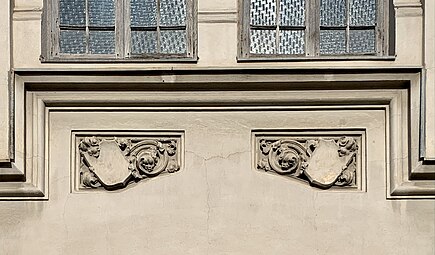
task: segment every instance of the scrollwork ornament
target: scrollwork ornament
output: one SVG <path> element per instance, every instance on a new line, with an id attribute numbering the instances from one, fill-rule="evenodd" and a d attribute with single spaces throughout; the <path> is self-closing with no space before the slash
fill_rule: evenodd
<path id="1" fill-rule="evenodd" d="M 95 137 L 86 137 L 79 140 L 78 148 L 80 152 L 80 158 L 84 168 L 80 170 L 81 184 L 87 188 L 94 188 L 103 187 L 112 189 L 125 186 L 132 181 L 139 181 L 143 179 L 155 177 L 163 172 L 172 173 L 177 172 L 180 168 L 179 157 L 177 150 L 178 139 L 172 139 L 160 138 L 148 139 L 144 138 L 110 137 L 99 138 Z"/>

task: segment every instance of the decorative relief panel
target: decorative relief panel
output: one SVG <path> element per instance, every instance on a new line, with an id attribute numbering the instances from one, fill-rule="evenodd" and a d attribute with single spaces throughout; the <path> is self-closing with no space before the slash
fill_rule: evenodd
<path id="1" fill-rule="evenodd" d="M 180 170 L 181 164 L 182 134 L 158 135 L 147 134 L 132 136 L 120 134 L 108 135 L 96 135 L 74 134 L 74 141 L 76 152 L 76 164 L 75 168 L 76 176 L 74 185 L 76 190 L 97 189 L 101 189 L 112 190 L 122 188 L 133 182 L 138 182 L 144 179 L 153 178 L 162 174 L 171 174 Z"/>
<path id="2" fill-rule="evenodd" d="M 295 133 L 281 133 L 263 132 L 254 134 L 254 139 L 255 163 L 256 169 L 281 175 L 286 176 L 308 183 L 312 186 L 322 189 L 339 188 L 362 190 L 364 182 L 362 168 L 362 157 L 361 153 L 362 135 L 354 134 L 335 136 L 329 136 L 326 134 L 299 136 Z"/>

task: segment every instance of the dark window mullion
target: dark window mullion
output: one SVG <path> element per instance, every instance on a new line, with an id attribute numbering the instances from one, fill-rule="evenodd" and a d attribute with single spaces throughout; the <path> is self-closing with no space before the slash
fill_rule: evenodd
<path id="1" fill-rule="evenodd" d="M 346 38 L 345 36 L 346 42 L 346 53 L 349 53 L 350 51 L 350 17 L 350 2 L 349 0 L 345 0 L 346 2 L 346 7 L 345 9 L 346 13 L 345 18 L 346 16 Z"/>
<path id="2" fill-rule="evenodd" d="M 160 0 L 156 0 L 156 16 L 157 34 L 157 46 L 156 50 L 158 54 L 159 53 L 161 52 L 161 43 L 160 26 Z"/>
<path id="3" fill-rule="evenodd" d="M 280 20 L 281 14 L 280 1 L 282 0 L 276 0 L 276 28 L 275 49 L 275 54 L 279 54 L 280 42 L 280 27 L 281 23 Z"/>
<path id="4" fill-rule="evenodd" d="M 90 38 L 89 31 L 89 5 L 88 1 L 90 0 L 85 0 L 85 28 L 86 26 L 85 34 L 86 54 L 89 54 L 90 51 L 89 46 L 89 36 Z"/>

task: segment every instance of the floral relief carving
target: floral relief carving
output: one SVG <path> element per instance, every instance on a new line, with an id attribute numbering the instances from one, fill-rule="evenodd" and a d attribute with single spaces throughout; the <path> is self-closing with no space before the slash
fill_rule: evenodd
<path id="1" fill-rule="evenodd" d="M 77 147 L 80 155 L 79 184 L 79 189 L 87 189 L 104 188 L 110 190 L 124 187 L 132 182 L 137 182 L 143 179 L 152 178 L 164 173 L 173 173 L 180 170 L 181 160 L 179 149 L 181 137 L 124 137 L 91 136 L 78 138 L 78 143 Z"/>
<path id="2" fill-rule="evenodd" d="M 346 136 L 334 138 L 286 138 L 262 136 L 256 138 L 257 146 L 256 156 L 257 164 L 256 162 L 257 169 L 275 173 L 287 176 L 308 182 L 312 186 L 324 189 L 328 189 L 334 186 L 341 187 L 357 187 L 357 158 L 359 146 L 357 140 L 353 137 Z"/>

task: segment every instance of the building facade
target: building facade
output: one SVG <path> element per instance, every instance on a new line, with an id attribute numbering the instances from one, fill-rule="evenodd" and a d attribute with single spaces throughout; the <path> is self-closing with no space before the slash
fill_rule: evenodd
<path id="1" fill-rule="evenodd" d="M 175 0 L 45 0 L 8 0 L 0 3 L 0 200 L 0 254 L 7 254 L 376 254 L 435 254 L 435 249 L 435 40 L 434 2 L 417 0 L 263 0 Z"/>

